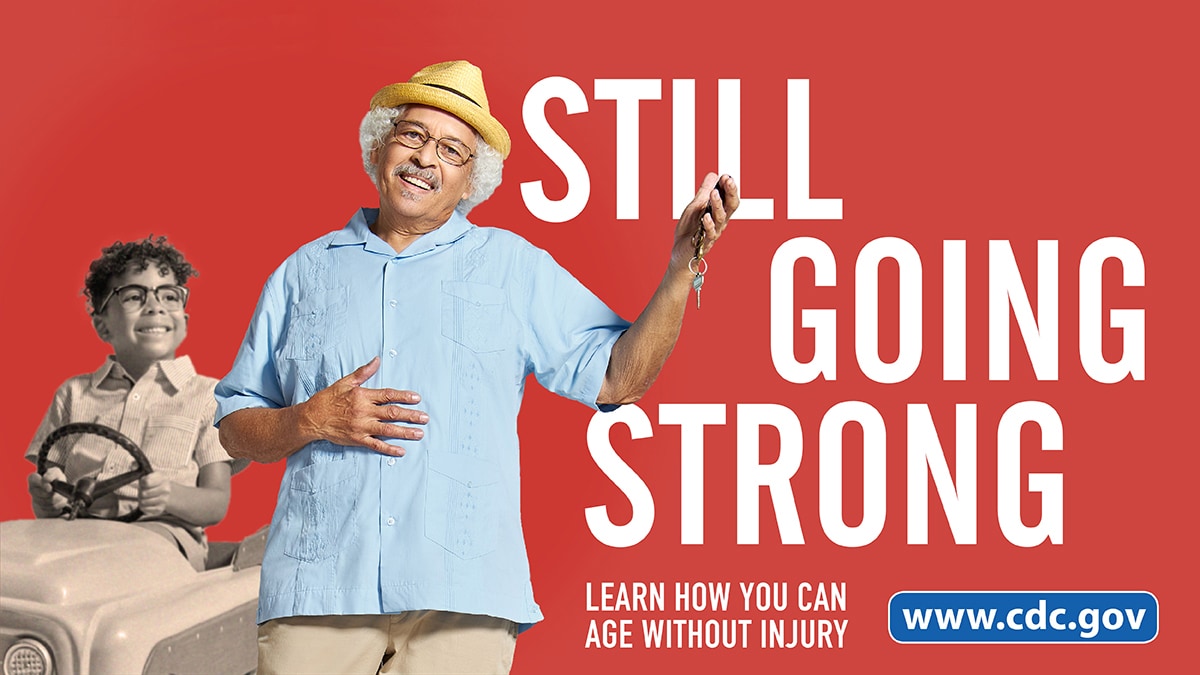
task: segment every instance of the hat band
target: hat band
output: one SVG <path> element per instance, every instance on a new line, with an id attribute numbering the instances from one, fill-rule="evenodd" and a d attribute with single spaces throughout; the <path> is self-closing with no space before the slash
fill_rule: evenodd
<path id="1" fill-rule="evenodd" d="M 450 87 L 429 83 L 419 83 L 424 86 L 438 88 L 454 94 L 468 101 L 477 107 L 482 109 L 481 105 L 471 98 L 463 93 Z"/>

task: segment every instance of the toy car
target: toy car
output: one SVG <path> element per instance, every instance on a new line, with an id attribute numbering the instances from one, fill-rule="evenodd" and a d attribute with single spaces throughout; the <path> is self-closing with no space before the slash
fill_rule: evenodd
<path id="1" fill-rule="evenodd" d="M 265 527 L 240 542 L 211 542 L 205 570 L 198 573 L 165 539 L 141 527 L 88 516 L 89 501 L 118 488 L 118 479 L 135 480 L 151 468 L 130 440 L 108 428 L 94 429 L 100 425 L 68 425 L 50 435 L 39 453 L 39 471 L 44 473 L 46 453 L 55 440 L 71 433 L 96 433 L 115 440 L 138 459 L 139 469 L 107 481 L 54 485 L 54 490 L 72 500 L 65 518 L 0 522 L 0 652 L 3 656 L 3 675 L 243 675 L 255 671 L 257 655 L 255 619 L 261 561 L 266 537 Z"/>

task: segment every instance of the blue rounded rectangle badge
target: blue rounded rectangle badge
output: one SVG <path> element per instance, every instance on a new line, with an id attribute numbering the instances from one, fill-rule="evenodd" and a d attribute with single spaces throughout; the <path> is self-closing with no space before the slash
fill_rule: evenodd
<path id="1" fill-rule="evenodd" d="M 1156 597 L 1147 591 L 902 591 L 892 595 L 888 605 L 888 627 L 891 638 L 900 644 L 991 643 L 1029 644 L 1080 643 L 1149 643 L 1158 635 L 1159 604 Z"/>

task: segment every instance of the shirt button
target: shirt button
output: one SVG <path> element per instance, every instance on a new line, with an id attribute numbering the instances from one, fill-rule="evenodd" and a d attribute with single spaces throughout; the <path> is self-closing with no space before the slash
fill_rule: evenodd
<path id="1" fill-rule="evenodd" d="M 391 308 L 395 308 L 398 306 L 398 302 L 394 299 L 389 301 L 389 305 Z"/>
<path id="2" fill-rule="evenodd" d="M 134 401 L 140 400 L 141 397 L 139 393 L 134 393 L 132 397 Z"/>
<path id="3" fill-rule="evenodd" d="M 397 460 L 393 457 L 389 458 L 388 457 L 387 464 L 390 466 L 394 466 Z"/>
<path id="4" fill-rule="evenodd" d="M 396 349 L 390 349 L 388 353 L 389 353 L 389 356 L 393 357 L 397 356 L 398 353 Z"/>
<path id="5" fill-rule="evenodd" d="M 395 521 L 394 517 L 389 517 L 386 522 L 387 525 L 390 526 L 394 525 Z"/>

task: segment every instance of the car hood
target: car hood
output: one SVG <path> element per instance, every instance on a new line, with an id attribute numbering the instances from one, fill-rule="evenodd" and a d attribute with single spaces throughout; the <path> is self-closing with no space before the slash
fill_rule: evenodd
<path id="1" fill-rule="evenodd" d="M 99 520 L 40 519 L 0 522 L 0 596 L 46 604 L 63 605 L 83 604 L 127 596 L 167 584 L 179 585 L 196 574 L 184 557 L 160 536 L 135 525 Z"/>

